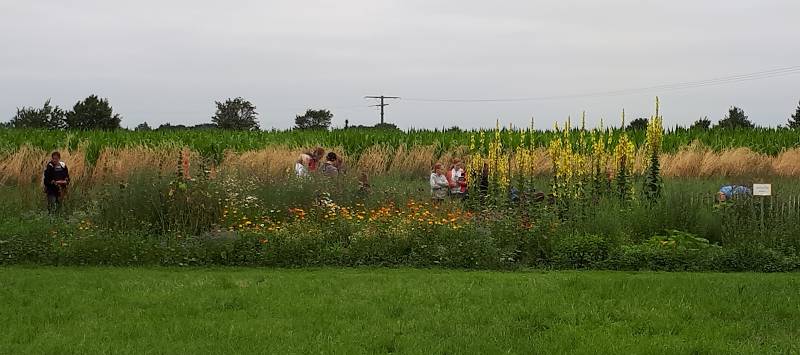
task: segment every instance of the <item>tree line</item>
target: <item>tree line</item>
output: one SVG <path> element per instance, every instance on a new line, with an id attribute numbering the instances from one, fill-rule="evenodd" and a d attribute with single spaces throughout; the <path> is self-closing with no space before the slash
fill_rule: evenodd
<path id="1" fill-rule="evenodd" d="M 108 99 L 92 95 L 75 103 L 71 110 L 65 110 L 57 106 L 52 106 L 49 98 L 41 108 L 29 107 L 17 108 L 17 112 L 10 122 L 0 124 L 0 128 L 32 128 L 58 130 L 109 130 L 120 129 L 121 117 L 118 113 L 114 113 Z M 163 124 L 156 128 L 161 130 L 176 129 L 218 129 L 256 131 L 260 129 L 255 105 L 240 97 L 215 102 L 216 110 L 209 123 L 200 124 L 192 126 Z M 705 117 L 695 121 L 689 128 L 704 130 L 714 128 L 731 129 L 736 128 L 740 129 L 755 128 L 754 124 L 740 107 L 732 106 L 725 117 L 721 119 L 712 128 L 712 121 Z M 294 129 L 309 129 L 326 130 L 331 127 L 333 113 L 326 109 L 309 109 L 304 113 L 296 115 Z M 648 123 L 647 118 L 636 118 L 625 127 L 630 130 L 645 130 Z M 787 121 L 787 127 L 800 130 L 800 102 L 795 112 Z M 394 124 L 387 123 L 374 126 L 357 126 L 357 128 L 379 128 L 398 129 Z M 135 127 L 135 131 L 145 131 L 154 129 L 144 122 Z M 348 120 L 345 120 L 345 128 L 349 128 Z"/>
<path id="2" fill-rule="evenodd" d="M 707 116 L 696 120 L 688 129 L 706 130 L 714 128 L 729 129 L 742 129 L 755 128 L 756 126 L 740 107 L 732 106 L 728 111 L 725 117 L 721 119 L 712 127 L 713 123 Z M 647 118 L 638 118 L 631 121 L 625 128 L 629 130 L 645 130 L 649 122 Z M 795 112 L 787 121 L 786 127 L 794 129 L 800 129 L 800 102 Z"/>
<path id="3" fill-rule="evenodd" d="M 113 111 L 108 99 L 92 95 L 75 103 L 71 110 L 66 110 L 52 104 L 48 98 L 41 108 L 33 107 L 18 108 L 13 118 L 1 126 L 11 128 L 31 128 L 57 130 L 112 130 L 121 128 L 121 116 Z M 155 129 L 208 129 L 212 128 L 234 130 L 255 131 L 260 129 L 257 117 L 258 113 L 255 106 L 250 101 L 237 97 L 215 102 L 216 110 L 211 119 L 211 123 L 205 123 L 192 126 L 164 124 Z M 308 109 L 305 113 L 296 115 L 295 120 L 295 129 L 329 129 L 332 123 L 333 115 L 329 109 Z M 153 129 L 146 121 L 134 127 L 136 131 L 144 131 Z"/>

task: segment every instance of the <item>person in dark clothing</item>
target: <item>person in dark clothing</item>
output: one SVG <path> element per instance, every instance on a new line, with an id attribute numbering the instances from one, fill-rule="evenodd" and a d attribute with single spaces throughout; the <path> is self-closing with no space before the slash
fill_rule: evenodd
<path id="1" fill-rule="evenodd" d="M 47 198 L 48 210 L 51 214 L 58 210 L 63 199 L 63 197 L 70 180 L 68 169 L 65 163 L 61 161 L 60 153 L 56 151 L 51 154 L 51 159 L 47 164 L 44 174 L 43 180 L 44 188 Z"/>
<path id="2" fill-rule="evenodd" d="M 484 163 L 481 171 L 479 183 L 479 188 L 481 195 L 482 196 L 486 196 L 488 195 L 489 183 L 489 168 L 488 163 Z"/>

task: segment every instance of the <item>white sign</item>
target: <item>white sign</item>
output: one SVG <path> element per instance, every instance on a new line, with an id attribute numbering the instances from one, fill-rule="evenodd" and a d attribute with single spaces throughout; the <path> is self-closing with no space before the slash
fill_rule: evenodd
<path id="1" fill-rule="evenodd" d="M 771 196 L 771 184 L 753 184 L 753 195 L 756 196 Z"/>

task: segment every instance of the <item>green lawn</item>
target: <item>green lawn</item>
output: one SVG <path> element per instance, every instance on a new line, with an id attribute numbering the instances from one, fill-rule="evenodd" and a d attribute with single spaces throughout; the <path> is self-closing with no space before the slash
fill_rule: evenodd
<path id="1" fill-rule="evenodd" d="M 0 354 L 124 353 L 128 354 L 267 353 L 285 354 L 332 353 L 496 354 L 503 353 L 800 353 L 800 274 L 617 273 L 611 272 L 471 272 L 452 270 L 377 269 L 212 269 L 0 267 Z"/>

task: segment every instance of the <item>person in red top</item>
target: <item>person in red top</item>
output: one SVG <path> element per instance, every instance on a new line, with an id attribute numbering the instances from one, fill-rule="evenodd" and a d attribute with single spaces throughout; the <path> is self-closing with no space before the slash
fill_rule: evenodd
<path id="1" fill-rule="evenodd" d="M 454 198 L 462 198 L 466 192 L 467 183 L 464 169 L 459 159 L 454 159 L 450 169 L 447 173 L 447 178 L 450 189 L 449 191 L 451 196 Z"/>
<path id="2" fill-rule="evenodd" d="M 316 147 L 313 151 L 304 153 L 300 155 L 299 159 L 307 168 L 308 172 L 315 172 L 320 165 L 320 161 L 325 154 L 325 150 L 320 147 Z"/>

